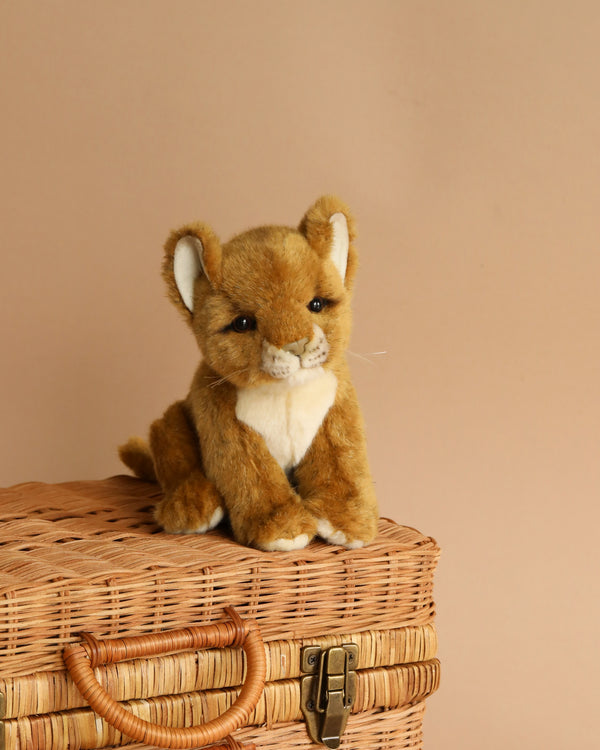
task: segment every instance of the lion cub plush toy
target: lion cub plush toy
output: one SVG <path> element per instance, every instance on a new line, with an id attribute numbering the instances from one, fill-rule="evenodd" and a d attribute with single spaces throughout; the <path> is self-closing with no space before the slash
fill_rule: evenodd
<path id="1" fill-rule="evenodd" d="M 302 549 L 316 535 L 331 543 L 358 549 L 375 537 L 378 513 L 367 459 L 361 415 L 345 358 L 351 323 L 350 300 L 357 259 L 353 246 L 354 222 L 345 204 L 328 195 L 318 200 L 308 211 L 297 229 L 272 225 L 249 230 L 223 245 L 205 223 L 190 224 L 171 234 L 165 246 L 163 273 L 170 297 L 194 333 L 203 356 L 186 399 L 174 403 L 150 428 L 149 445 L 135 437 L 119 449 L 121 459 L 138 477 L 158 480 L 164 494 L 156 509 L 156 519 L 167 532 L 202 533 L 216 526 L 226 513 L 237 541 L 266 550 Z"/>

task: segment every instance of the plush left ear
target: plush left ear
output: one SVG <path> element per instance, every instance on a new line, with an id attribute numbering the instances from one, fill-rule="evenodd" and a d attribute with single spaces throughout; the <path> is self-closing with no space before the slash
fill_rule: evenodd
<path id="1" fill-rule="evenodd" d="M 353 278 L 356 264 L 356 253 L 352 245 L 355 238 L 355 222 L 348 208 L 338 197 L 327 195 L 317 200 L 315 204 L 307 211 L 300 224 L 299 231 L 304 235 L 311 246 L 321 257 L 329 257 L 333 262 L 346 286 L 349 287 Z"/>
<path id="2" fill-rule="evenodd" d="M 165 245 L 165 253 L 163 261 L 163 276 L 166 282 L 170 299 L 180 311 L 188 323 L 191 323 L 194 312 L 194 298 L 197 278 L 204 276 L 213 288 L 218 288 L 221 282 L 221 246 L 217 237 L 210 227 L 203 223 L 193 223 L 171 233 Z"/>

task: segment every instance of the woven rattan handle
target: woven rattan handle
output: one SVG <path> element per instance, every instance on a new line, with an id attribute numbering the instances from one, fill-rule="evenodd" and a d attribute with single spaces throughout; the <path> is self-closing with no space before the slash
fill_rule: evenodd
<path id="1" fill-rule="evenodd" d="M 87 634 L 83 635 L 85 642 L 66 647 L 62 655 L 67 668 L 78 689 L 94 711 L 111 725 L 126 735 L 141 742 L 165 748 L 190 748 L 219 742 L 232 732 L 246 724 L 262 693 L 266 674 L 266 657 L 260 632 L 255 621 L 243 621 L 232 608 L 226 608 L 231 620 L 201 627 L 192 627 L 181 630 L 113 640 L 99 641 Z M 227 647 L 241 645 L 247 657 L 247 676 L 238 698 L 222 715 L 202 725 L 182 728 L 165 727 L 148 722 L 134 715 L 111 697 L 96 680 L 93 669 L 99 665 L 183 650 Z M 225 747 L 236 747 L 229 738 Z"/>

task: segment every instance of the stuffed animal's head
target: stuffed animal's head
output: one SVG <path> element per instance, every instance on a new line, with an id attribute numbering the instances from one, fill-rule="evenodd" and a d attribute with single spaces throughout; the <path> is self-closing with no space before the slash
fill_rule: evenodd
<path id="1" fill-rule="evenodd" d="M 325 196 L 317 201 L 306 213 L 298 228 L 266 226 L 244 232 L 223 245 L 208 225 L 201 223 L 187 225 L 172 234 L 166 242 L 163 270 L 170 297 L 193 330 L 205 360 L 218 375 L 237 386 L 247 386 L 278 380 L 308 377 L 311 370 L 320 366 L 334 370 L 343 357 L 350 333 L 350 294 L 356 266 L 356 254 L 352 244 L 354 237 L 354 222 L 346 206 L 335 197 Z"/>

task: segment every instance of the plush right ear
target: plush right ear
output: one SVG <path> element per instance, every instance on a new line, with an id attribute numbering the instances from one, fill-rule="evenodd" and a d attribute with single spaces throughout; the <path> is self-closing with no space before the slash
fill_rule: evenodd
<path id="1" fill-rule="evenodd" d="M 353 245 L 356 233 L 354 220 L 347 206 L 337 197 L 330 195 L 325 195 L 319 199 L 307 212 L 300 223 L 299 230 L 307 239 L 312 248 L 323 258 L 329 258 L 337 269 L 347 289 L 351 288 L 356 266 L 356 252 Z"/>
<path id="2" fill-rule="evenodd" d="M 210 227 L 202 223 L 193 223 L 171 233 L 165 245 L 165 254 L 163 262 L 163 276 L 167 284 L 170 299 L 183 314 L 190 322 L 194 311 L 194 297 L 195 283 L 199 276 L 204 275 L 214 289 L 221 285 L 221 246 L 219 240 Z"/>

